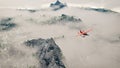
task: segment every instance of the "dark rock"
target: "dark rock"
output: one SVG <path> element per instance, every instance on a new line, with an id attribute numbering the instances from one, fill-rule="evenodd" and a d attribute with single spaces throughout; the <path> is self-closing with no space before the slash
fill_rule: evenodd
<path id="1" fill-rule="evenodd" d="M 100 8 L 84 8 L 87 10 L 91 10 L 99 12 L 113 12 L 116 13 L 113 11 L 108 9 Z"/>
<path id="2" fill-rule="evenodd" d="M 52 10 L 58 10 L 67 6 L 67 5 L 62 3 L 58 0 L 54 3 L 52 3 L 51 2 L 50 7 L 54 9 Z"/>
<path id="3" fill-rule="evenodd" d="M 34 13 L 40 10 L 34 9 L 18 9 L 16 10 L 23 11 L 27 11 L 31 13 Z"/>
<path id="4" fill-rule="evenodd" d="M 40 65 L 41 63 L 41 68 L 66 68 L 62 61 L 62 55 L 61 50 L 52 38 L 50 39 L 43 39 L 39 38 L 41 39 L 35 39 L 26 41 L 25 43 L 28 47 L 29 46 L 40 48 L 39 49 L 37 53 L 37 55 L 39 59 Z"/>
<path id="5" fill-rule="evenodd" d="M 6 19 L 1 19 L 0 22 L 0 30 L 8 30 L 16 26 L 16 24 L 12 22 L 12 19 L 14 18 L 4 18 Z"/>
<path id="6" fill-rule="evenodd" d="M 34 10 L 30 9 L 32 10 L 27 10 L 32 13 L 33 13 L 37 11 L 38 10 Z"/>
<path id="7" fill-rule="evenodd" d="M 35 39 L 29 40 L 26 42 L 25 43 L 26 45 L 31 47 L 40 46 L 44 41 L 44 39 L 40 39 L 42 38 L 38 39 Z"/>
<path id="8" fill-rule="evenodd" d="M 59 18 L 60 21 L 69 21 L 76 22 L 83 21 L 79 18 L 75 18 L 74 16 L 70 16 L 65 14 L 61 14 L 61 16 Z"/>
<path id="9" fill-rule="evenodd" d="M 57 24 L 57 23 L 59 24 L 62 23 L 60 24 L 71 23 L 69 22 L 74 23 L 78 23 L 82 21 L 80 18 L 75 18 L 77 17 L 67 15 L 65 14 L 61 14 L 60 16 L 56 16 L 42 23 L 45 24 Z"/>

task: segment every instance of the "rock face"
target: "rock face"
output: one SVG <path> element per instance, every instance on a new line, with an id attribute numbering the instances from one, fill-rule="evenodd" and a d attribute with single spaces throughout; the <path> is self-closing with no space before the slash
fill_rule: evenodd
<path id="1" fill-rule="evenodd" d="M 27 11 L 31 13 L 34 13 L 40 10 L 34 9 L 18 9 L 16 10 L 23 11 Z"/>
<path id="2" fill-rule="evenodd" d="M 26 41 L 25 44 L 28 46 L 40 48 L 39 49 L 37 53 L 37 55 L 39 59 L 40 65 L 41 63 L 41 68 L 66 68 L 62 61 L 62 54 L 60 49 L 53 39 L 52 38 L 50 39 L 45 39 L 47 40 L 43 39 L 39 38 L 41 39 L 35 39 Z"/>
<path id="3" fill-rule="evenodd" d="M 99 12 L 106 12 L 104 13 L 110 12 L 117 13 L 113 11 L 108 9 L 100 8 L 85 8 L 83 9 L 90 10 L 91 10 Z"/>
<path id="4" fill-rule="evenodd" d="M 58 10 L 67 6 L 67 5 L 62 3 L 58 0 L 54 3 L 52 3 L 51 2 L 50 7 L 54 9 L 52 10 Z"/>
<path id="5" fill-rule="evenodd" d="M 6 19 L 1 19 L 0 22 L 0 31 L 3 30 L 8 30 L 14 27 L 15 27 L 16 24 L 12 23 L 12 18 L 4 18 Z"/>
<path id="6" fill-rule="evenodd" d="M 75 18 L 77 17 L 67 15 L 65 14 L 61 14 L 61 17 L 60 15 L 58 19 L 60 20 L 58 21 L 69 21 L 74 22 L 78 22 L 83 21 L 79 18 Z"/>
<path id="7" fill-rule="evenodd" d="M 56 16 L 50 19 L 43 22 L 43 24 L 59 24 L 72 23 L 79 23 L 83 21 L 79 18 L 73 17 L 75 16 L 71 16 L 64 14 L 59 15 L 61 16 Z"/>

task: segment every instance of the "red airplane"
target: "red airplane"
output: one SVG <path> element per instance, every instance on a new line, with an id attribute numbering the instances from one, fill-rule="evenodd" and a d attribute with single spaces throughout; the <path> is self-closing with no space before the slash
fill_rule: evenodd
<path id="1" fill-rule="evenodd" d="M 81 30 L 79 31 L 77 36 L 83 36 L 81 37 L 89 36 L 87 33 L 91 31 L 92 29 L 85 31 Z"/>

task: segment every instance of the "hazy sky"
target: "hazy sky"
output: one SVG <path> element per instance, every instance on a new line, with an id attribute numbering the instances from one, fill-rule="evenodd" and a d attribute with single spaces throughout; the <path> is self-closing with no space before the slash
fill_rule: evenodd
<path id="1" fill-rule="evenodd" d="M 56 1 L 57 0 L 0 0 L 0 7 L 38 7 L 42 4 L 49 3 Z M 119 8 L 120 6 L 120 0 L 60 0 L 63 2 L 69 3 L 67 2 L 71 3 L 84 4 L 97 5 L 103 6 L 109 8 Z"/>

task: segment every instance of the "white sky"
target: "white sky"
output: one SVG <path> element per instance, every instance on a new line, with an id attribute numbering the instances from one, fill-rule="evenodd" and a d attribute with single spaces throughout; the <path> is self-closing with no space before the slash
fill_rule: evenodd
<path id="1" fill-rule="evenodd" d="M 57 0 L 0 0 L 0 7 L 34 7 L 32 8 L 37 7 L 38 7 L 42 4 L 54 2 Z M 71 3 L 84 4 L 89 4 L 87 5 L 91 4 L 89 5 L 94 5 L 97 6 L 95 5 L 103 6 L 107 8 L 113 8 L 111 9 L 115 8 L 119 8 L 120 6 L 120 0 L 61 0 L 62 2 Z"/>

